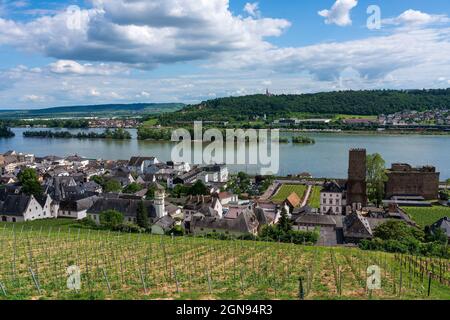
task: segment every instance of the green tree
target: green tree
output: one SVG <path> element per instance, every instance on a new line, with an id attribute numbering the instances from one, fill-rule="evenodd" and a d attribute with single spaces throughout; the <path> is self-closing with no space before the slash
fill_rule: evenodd
<path id="1" fill-rule="evenodd" d="M 27 168 L 22 170 L 19 172 L 18 177 L 19 182 L 22 187 L 22 192 L 23 192 L 28 195 L 39 196 L 41 196 L 43 192 L 42 187 L 39 181 L 39 178 L 35 170 L 31 168 Z"/>
<path id="2" fill-rule="evenodd" d="M 133 194 L 142 190 L 144 188 L 139 184 L 134 182 L 130 184 L 123 189 L 123 193 L 129 194 Z"/>
<path id="3" fill-rule="evenodd" d="M 108 193 L 111 192 L 119 192 L 122 190 L 122 186 L 121 185 L 118 181 L 114 180 L 111 179 L 106 182 L 104 187 L 104 191 Z"/>
<path id="4" fill-rule="evenodd" d="M 281 216 L 278 223 L 279 230 L 285 233 L 287 233 L 291 231 L 292 229 L 292 223 L 285 208 L 283 208 L 281 214 Z"/>
<path id="5" fill-rule="evenodd" d="M 109 210 L 102 212 L 100 215 L 100 222 L 101 226 L 108 228 L 112 228 L 112 229 L 116 228 L 122 224 L 124 220 L 124 217 L 122 213 L 115 210 Z"/>
<path id="6" fill-rule="evenodd" d="M 91 179 L 90 180 L 96 183 L 104 188 L 106 183 L 106 182 L 103 176 L 96 176 L 98 175 L 91 177 Z"/>
<path id="7" fill-rule="evenodd" d="M 138 206 L 137 211 L 137 215 L 136 219 L 137 225 L 145 229 L 148 229 L 149 226 L 148 211 L 145 205 L 144 201 L 141 201 Z"/>
<path id="8" fill-rule="evenodd" d="M 374 229 L 374 237 L 379 238 L 383 240 L 397 240 L 404 241 L 411 240 L 424 241 L 424 233 L 423 231 L 408 225 L 405 222 L 401 221 L 390 220 L 380 225 Z"/>
<path id="9" fill-rule="evenodd" d="M 201 180 L 197 180 L 191 188 L 190 187 L 189 194 L 192 195 L 207 195 L 209 194 L 208 189 L 206 186 Z"/>
<path id="10" fill-rule="evenodd" d="M 384 185 L 387 180 L 385 161 L 380 154 L 376 153 L 367 156 L 367 174 L 366 172 L 367 179 L 368 197 L 370 201 L 375 202 L 378 206 L 381 204 L 384 197 Z"/>

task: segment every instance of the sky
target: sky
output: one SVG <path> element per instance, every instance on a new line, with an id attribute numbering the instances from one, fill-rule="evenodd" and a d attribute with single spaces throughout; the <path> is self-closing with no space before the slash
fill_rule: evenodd
<path id="1" fill-rule="evenodd" d="M 39 0 L 0 0 L 0 109 L 27 109 L 86 104 L 151 102 L 172 102 L 195 103 L 220 97 L 264 93 L 267 87 L 274 94 L 297 94 L 341 90 L 450 88 L 450 2 L 446 0 L 300 0 L 261 0 L 257 1 L 229 0 Z"/>

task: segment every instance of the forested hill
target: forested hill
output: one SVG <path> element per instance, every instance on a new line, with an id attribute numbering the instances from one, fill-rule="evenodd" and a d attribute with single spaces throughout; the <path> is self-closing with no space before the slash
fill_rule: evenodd
<path id="1" fill-rule="evenodd" d="M 135 103 L 133 104 L 115 104 L 93 105 L 77 106 L 57 107 L 42 109 L 18 110 L 0 110 L 0 117 L 5 118 L 42 117 L 52 117 L 71 116 L 75 117 L 90 116 L 105 116 L 124 115 L 126 116 L 140 114 L 155 114 L 165 112 L 171 112 L 179 110 L 186 105 L 179 103 Z"/>
<path id="2" fill-rule="evenodd" d="M 406 110 L 421 110 L 445 108 L 450 108 L 450 89 L 437 89 L 435 90 L 406 90 L 402 91 L 388 90 L 364 91 L 346 91 L 296 95 L 278 95 L 274 96 L 258 95 L 222 98 L 203 102 L 198 105 L 188 106 L 182 110 L 171 114 L 165 114 L 160 117 L 163 122 L 200 120 L 245 120 L 252 119 L 256 116 L 267 116 L 268 118 L 290 116 L 296 113 L 331 114 L 370 115 L 388 114 Z"/>

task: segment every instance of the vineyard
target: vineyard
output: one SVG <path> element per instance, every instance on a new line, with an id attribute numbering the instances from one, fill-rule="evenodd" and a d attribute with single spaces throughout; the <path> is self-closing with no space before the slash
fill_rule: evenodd
<path id="1" fill-rule="evenodd" d="M 450 262 L 446 260 L 424 258 L 364 251 L 358 249 L 309 247 L 290 244 L 230 240 L 222 241 L 203 238 L 153 236 L 142 234 L 125 234 L 78 228 L 33 226 L 15 225 L 3 225 L 0 230 L 0 299 L 301 299 L 450 299 Z M 367 290 L 367 267 L 377 264 L 381 269 L 381 290 Z M 81 272 L 81 290 L 69 291 L 67 268 L 74 265 L 79 267 Z"/>

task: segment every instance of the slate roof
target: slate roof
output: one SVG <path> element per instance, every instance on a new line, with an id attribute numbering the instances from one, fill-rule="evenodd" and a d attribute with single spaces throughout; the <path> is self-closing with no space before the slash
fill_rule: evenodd
<path id="1" fill-rule="evenodd" d="M 431 227 L 432 230 L 435 230 L 439 228 L 442 229 L 449 239 L 450 237 L 450 218 L 448 217 L 444 217 L 433 224 Z"/>
<path id="2" fill-rule="evenodd" d="M 60 210 L 66 211 L 79 212 L 86 210 L 87 210 L 92 207 L 99 198 L 97 196 L 93 196 L 93 197 L 84 198 L 84 199 L 77 200 L 71 201 L 73 200 L 61 201 L 60 204 Z"/>
<path id="3" fill-rule="evenodd" d="M 303 214 L 296 218 L 295 220 L 295 224 L 300 226 L 305 225 L 312 226 L 310 225 L 317 226 L 325 226 L 336 227 L 337 223 L 335 219 L 332 217 L 328 215 L 308 214 Z"/>
<path id="4" fill-rule="evenodd" d="M 155 157 L 132 157 L 128 163 L 128 166 L 137 167 L 137 166 L 141 166 L 143 162 L 148 160 L 149 161 L 154 161 L 155 159 Z"/>
<path id="5" fill-rule="evenodd" d="M 192 217 L 191 228 L 205 228 L 209 229 L 226 231 L 243 233 L 245 234 L 252 233 L 256 231 L 259 225 L 258 219 L 254 212 L 247 210 L 235 219 L 230 220 L 228 219 L 222 219 L 211 217 L 207 217 L 201 214 L 197 214 Z"/>
<path id="6" fill-rule="evenodd" d="M 345 238 L 350 238 L 354 239 L 363 238 L 372 238 L 373 234 L 371 226 L 368 220 L 363 216 L 357 212 L 351 214 L 347 216 L 343 219 L 343 230 Z M 380 218 L 375 220 L 381 220 Z"/>
<path id="7" fill-rule="evenodd" d="M 103 198 L 99 198 L 91 208 L 86 211 L 90 214 L 99 214 L 105 211 L 110 210 L 115 210 L 121 212 L 124 216 L 129 217 L 136 217 L 137 213 L 138 205 L 142 200 L 129 199 L 115 198 L 109 198 L 107 199 Z M 145 206 L 148 210 L 149 218 L 156 218 L 156 211 L 152 201 L 143 201 Z"/>
<path id="8" fill-rule="evenodd" d="M 0 214 L 4 215 L 15 216 L 22 216 L 27 208 L 29 203 L 31 200 L 31 196 L 27 196 L 27 195 L 22 194 L 20 195 L 8 195 L 2 205 L 1 208 Z"/>
<path id="9" fill-rule="evenodd" d="M 175 224 L 175 220 L 171 217 L 168 215 L 166 215 L 159 219 L 153 224 L 159 226 L 165 231 L 168 231 L 172 229 Z"/>
<path id="10" fill-rule="evenodd" d="M 345 190 L 335 181 L 328 181 L 330 182 L 325 182 L 322 189 L 322 192 L 329 193 L 341 193 Z"/>

